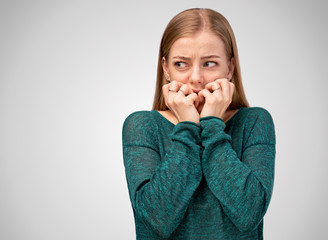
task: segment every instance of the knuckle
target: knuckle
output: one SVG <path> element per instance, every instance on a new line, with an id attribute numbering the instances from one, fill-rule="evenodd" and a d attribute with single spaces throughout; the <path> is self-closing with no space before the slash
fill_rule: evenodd
<path id="1" fill-rule="evenodd" d="M 162 86 L 162 90 L 164 90 L 164 91 L 169 88 L 170 84 L 166 84 Z"/>
<path id="2" fill-rule="evenodd" d="M 224 79 L 220 78 L 221 79 L 217 79 L 215 82 L 218 84 L 222 83 Z"/>

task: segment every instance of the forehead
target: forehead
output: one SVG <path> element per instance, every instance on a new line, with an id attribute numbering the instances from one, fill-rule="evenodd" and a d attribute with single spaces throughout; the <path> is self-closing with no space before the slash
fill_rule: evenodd
<path id="1" fill-rule="evenodd" d="M 188 57 L 196 56 L 211 55 L 215 54 L 225 58 L 225 47 L 223 42 L 218 36 L 211 32 L 205 31 L 201 32 L 193 35 L 180 38 L 175 41 L 172 46 L 170 50 L 170 57 L 173 57 L 173 55 L 180 55 Z"/>

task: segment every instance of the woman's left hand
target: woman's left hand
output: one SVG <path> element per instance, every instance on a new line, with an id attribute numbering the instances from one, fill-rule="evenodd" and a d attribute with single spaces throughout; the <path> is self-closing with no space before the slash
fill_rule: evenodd
<path id="1" fill-rule="evenodd" d="M 204 106 L 200 114 L 200 117 L 214 116 L 218 117 L 222 119 L 223 115 L 226 111 L 232 101 L 232 97 L 234 92 L 235 85 L 227 79 L 219 79 L 207 84 L 203 90 L 198 93 L 199 98 L 201 103 L 205 100 Z"/>

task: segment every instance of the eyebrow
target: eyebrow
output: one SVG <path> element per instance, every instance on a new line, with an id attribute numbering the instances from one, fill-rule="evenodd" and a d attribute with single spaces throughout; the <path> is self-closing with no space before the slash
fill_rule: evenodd
<path id="1" fill-rule="evenodd" d="M 220 56 L 216 55 L 207 55 L 209 56 L 205 56 L 200 59 L 209 59 L 216 58 L 220 58 Z M 190 58 L 183 56 L 174 56 L 173 59 L 179 59 L 186 60 L 190 60 Z"/>

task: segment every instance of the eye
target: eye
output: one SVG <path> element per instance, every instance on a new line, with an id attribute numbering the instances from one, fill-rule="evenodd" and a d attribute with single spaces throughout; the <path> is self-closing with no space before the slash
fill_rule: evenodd
<path id="1" fill-rule="evenodd" d="M 217 65 L 217 63 L 212 61 L 209 61 L 205 63 L 204 66 L 207 67 L 213 67 Z"/>
<path id="2" fill-rule="evenodd" d="M 184 68 L 188 65 L 184 62 L 175 62 L 174 65 L 178 68 Z"/>

